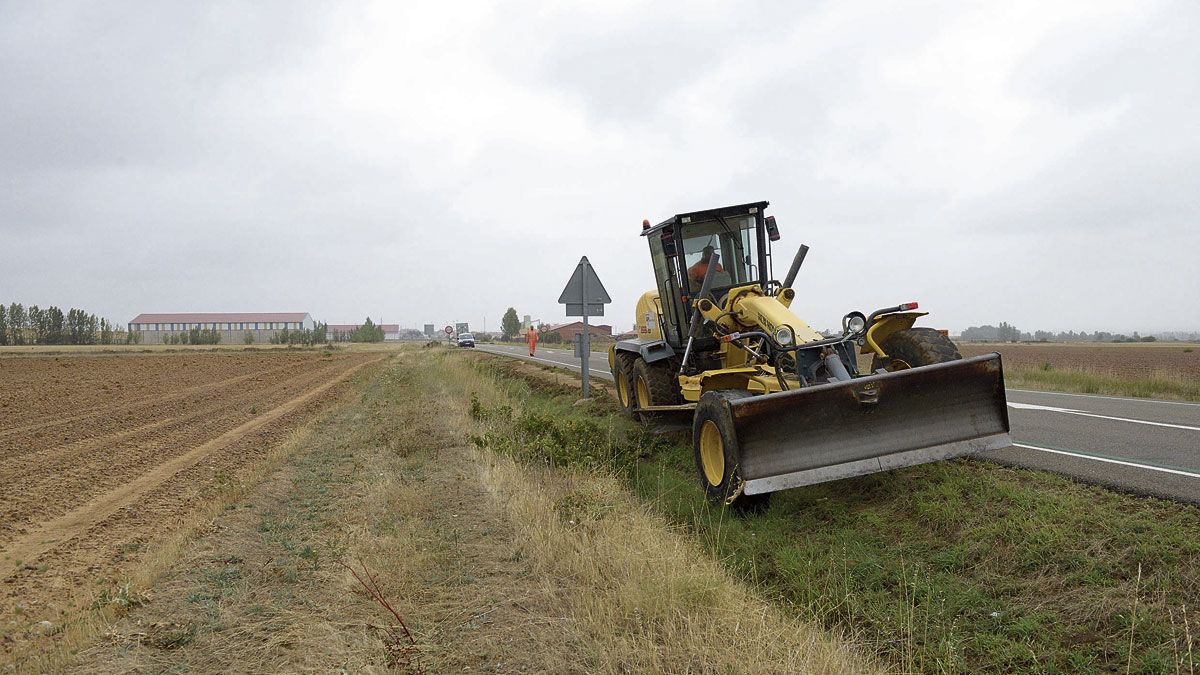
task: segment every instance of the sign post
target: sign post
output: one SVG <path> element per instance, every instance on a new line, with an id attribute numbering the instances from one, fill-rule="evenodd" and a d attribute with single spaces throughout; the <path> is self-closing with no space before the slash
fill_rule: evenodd
<path id="1" fill-rule="evenodd" d="M 589 396 L 590 334 L 588 316 L 604 316 L 604 304 L 610 303 L 611 299 L 585 255 L 580 261 L 559 298 L 558 302 L 566 305 L 566 316 L 582 316 L 583 330 L 578 341 L 577 354 L 581 359 L 582 385 L 582 394 L 585 399 Z"/>

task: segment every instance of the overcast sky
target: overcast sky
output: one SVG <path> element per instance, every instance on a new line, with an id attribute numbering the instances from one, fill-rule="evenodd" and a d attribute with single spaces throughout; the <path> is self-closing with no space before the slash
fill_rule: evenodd
<path id="1" fill-rule="evenodd" d="M 916 299 L 931 313 L 925 324 L 954 329 L 1006 320 L 1025 330 L 1197 330 L 1200 322 L 1200 2 L 865 2 L 655 3 L 7 2 L 0 0 L 0 302 L 83 307 L 121 322 L 149 311 L 305 311 L 334 324 L 374 317 L 408 326 L 457 320 L 496 330 L 505 307 L 551 322 L 564 320 L 557 298 L 581 254 L 589 257 L 614 300 L 604 321 L 628 328 L 637 296 L 654 285 L 641 220 L 741 202 L 769 200 L 782 229 L 781 260 L 803 243 L 811 245 L 794 309 L 819 328 L 837 326 L 842 314 Z"/>

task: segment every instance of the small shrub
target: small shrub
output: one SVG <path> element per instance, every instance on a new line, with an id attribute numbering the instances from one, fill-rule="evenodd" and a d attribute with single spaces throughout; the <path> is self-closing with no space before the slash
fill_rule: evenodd
<path id="1" fill-rule="evenodd" d="M 1190 353 L 1193 352 L 1193 348 L 1189 347 L 1185 348 L 1182 350 L 1186 353 Z"/>
<path id="2" fill-rule="evenodd" d="M 1043 362 L 1037 367 L 1042 371 L 1048 372 L 1053 370 L 1052 364 L 1048 362 Z"/>

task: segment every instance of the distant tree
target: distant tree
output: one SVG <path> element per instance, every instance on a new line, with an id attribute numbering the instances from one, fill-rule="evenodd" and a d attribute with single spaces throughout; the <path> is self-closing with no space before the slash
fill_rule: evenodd
<path id="1" fill-rule="evenodd" d="M 1011 342 L 1019 341 L 1021 338 L 1021 332 L 1015 327 L 1005 322 L 1002 321 L 998 329 L 998 339 L 1002 341 Z"/>
<path id="2" fill-rule="evenodd" d="M 9 307 L 9 342 L 13 345 L 23 345 L 27 343 L 28 317 L 27 311 L 22 304 L 13 302 Z"/>
<path id="3" fill-rule="evenodd" d="M 247 345 L 254 344 L 255 338 L 253 331 L 249 330 L 245 330 L 243 337 L 243 342 Z"/>
<path id="4" fill-rule="evenodd" d="M 66 327 L 66 317 L 62 316 L 62 310 L 51 304 L 43 313 L 43 321 L 46 322 L 46 335 L 43 336 L 44 344 L 49 345 L 73 345 L 77 342 L 68 342 L 68 337 Z"/>
<path id="5" fill-rule="evenodd" d="M 312 332 L 312 344 L 323 343 L 328 342 L 327 323 L 317 322 Z"/>
<path id="6" fill-rule="evenodd" d="M 34 344 L 49 344 L 50 322 L 48 311 L 40 308 L 36 304 L 29 307 L 29 321 L 34 334 Z"/>
<path id="7" fill-rule="evenodd" d="M 114 341 L 114 325 L 106 319 L 102 318 L 99 321 L 99 343 L 105 345 L 111 345 Z"/>
<path id="8" fill-rule="evenodd" d="M 7 308 L 0 302 L 0 346 L 4 346 L 8 344 Z"/>
<path id="9" fill-rule="evenodd" d="M 384 337 L 384 332 L 381 326 L 374 324 L 370 317 L 367 317 L 362 325 L 360 326 L 349 335 L 352 342 L 365 342 L 370 343 L 383 341 Z"/>
<path id="10" fill-rule="evenodd" d="M 510 340 L 519 334 L 521 327 L 521 322 L 514 307 L 509 307 L 503 315 L 501 322 L 501 328 L 503 337 Z"/>
<path id="11" fill-rule="evenodd" d="M 995 326 L 987 325 L 976 327 L 969 327 L 962 332 L 961 338 L 965 340 L 995 340 L 999 339 L 999 331 Z"/>

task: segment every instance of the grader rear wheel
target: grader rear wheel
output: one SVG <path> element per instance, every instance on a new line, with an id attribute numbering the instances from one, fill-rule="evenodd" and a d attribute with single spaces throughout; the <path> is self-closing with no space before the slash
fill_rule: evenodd
<path id="1" fill-rule="evenodd" d="M 669 362 L 662 361 L 649 364 L 643 359 L 637 358 L 633 368 L 632 391 L 636 408 L 641 409 L 652 406 L 673 405 L 680 403 L 681 395 L 677 377 Z M 644 418 L 649 413 L 643 413 Z"/>
<path id="2" fill-rule="evenodd" d="M 628 352 L 619 352 L 614 355 L 614 365 L 612 371 L 618 401 L 626 413 L 632 416 L 635 406 L 635 400 L 632 385 L 634 364 L 638 357 Z"/>

